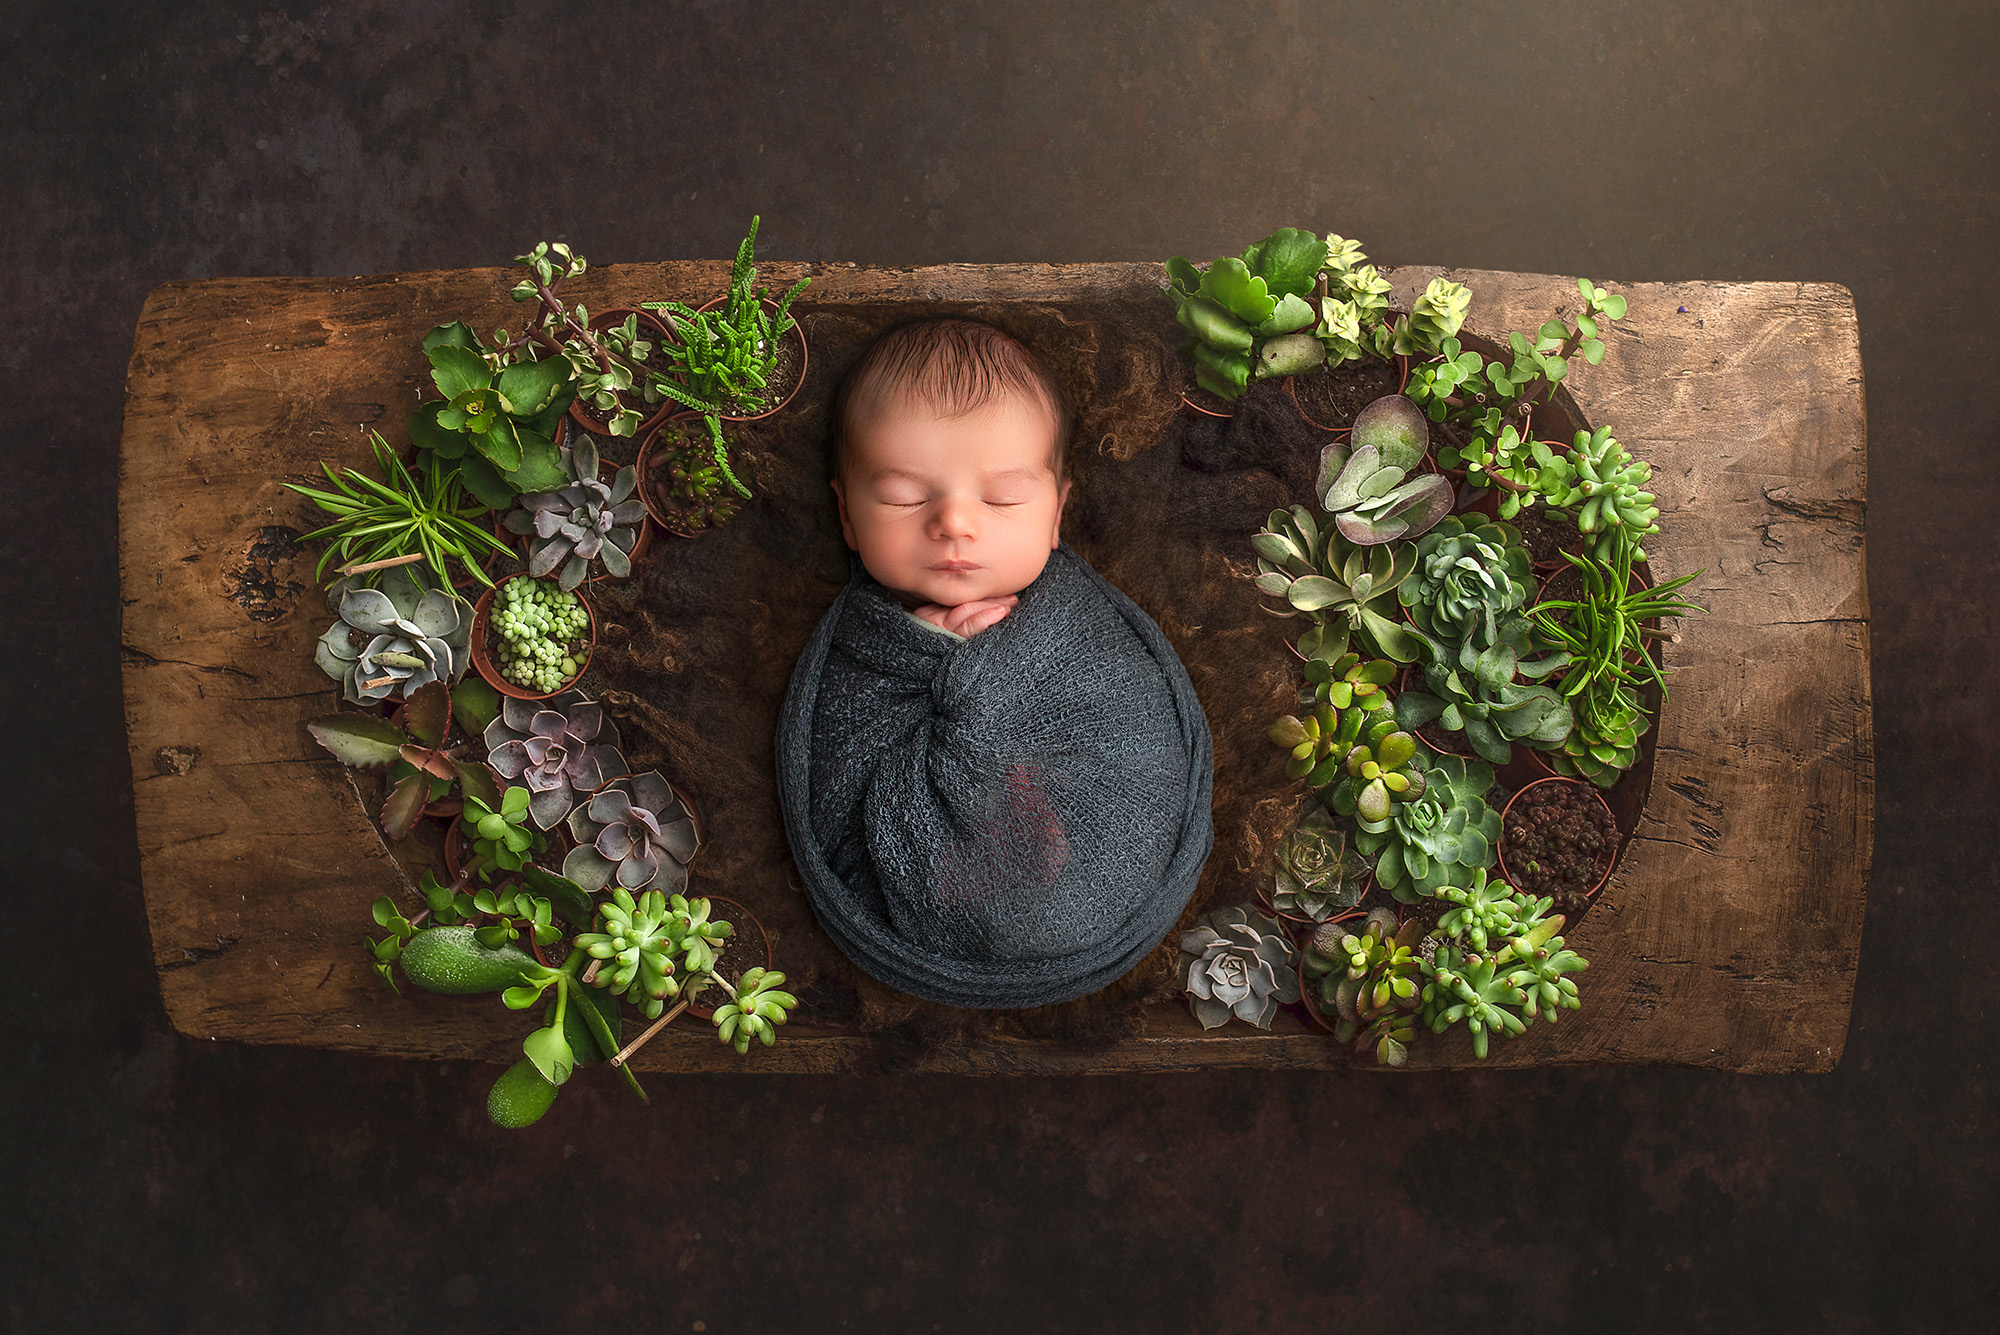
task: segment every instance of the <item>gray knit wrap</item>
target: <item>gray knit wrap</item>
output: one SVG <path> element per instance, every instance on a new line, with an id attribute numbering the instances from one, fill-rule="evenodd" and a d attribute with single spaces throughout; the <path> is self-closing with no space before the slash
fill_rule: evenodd
<path id="1" fill-rule="evenodd" d="M 854 557 L 851 576 L 797 660 L 775 741 L 780 796 L 789 841 L 818 921 L 851 960 L 872 976 L 913 996 L 969 1008 L 1025 1007 L 1064 1001 L 1098 990 L 1129 970 L 1164 938 L 1190 899 L 1213 842 L 1210 808 L 1214 754 L 1207 722 L 1184 667 L 1157 624 L 1064 543 L 1002 621 L 963 641 L 921 624 Z"/>

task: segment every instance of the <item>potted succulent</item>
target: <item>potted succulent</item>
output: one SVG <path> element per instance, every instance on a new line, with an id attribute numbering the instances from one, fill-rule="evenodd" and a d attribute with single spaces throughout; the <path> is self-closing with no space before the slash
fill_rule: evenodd
<path id="1" fill-rule="evenodd" d="M 496 334 L 501 357 L 531 356 L 547 362 L 561 361 L 575 374 L 574 395 L 568 411 L 577 426 L 619 437 L 637 437 L 673 410 L 673 403 L 655 387 L 649 359 L 672 340 L 670 328 L 646 311 L 623 308 L 601 312 L 594 318 L 583 304 L 568 305 L 558 291 L 564 282 L 587 271 L 587 261 L 564 244 L 543 242 L 514 261 L 529 271 L 510 291 L 515 302 L 535 301 L 536 308 L 522 334 Z"/>
<path id="2" fill-rule="evenodd" d="M 691 538 L 733 517 L 742 506 L 739 497 L 724 491 L 725 484 L 744 497 L 749 494 L 729 469 L 725 439 L 715 417 L 688 416 L 669 419 L 655 431 L 642 448 L 637 465 L 637 494 L 647 513 L 664 531 Z"/>
<path id="3" fill-rule="evenodd" d="M 452 726 L 452 702 L 443 681 L 433 681 L 412 693 L 398 720 L 371 713 L 342 712 L 313 719 L 306 724 L 311 737 L 339 761 L 352 768 L 386 770 L 387 793 L 378 819 L 385 835 L 395 841 L 409 836 L 422 816 L 456 814 L 448 805 L 452 789 L 462 786 L 464 794 L 493 804 L 499 798 L 492 770 L 464 755 L 464 745 L 444 746 Z"/>
<path id="4" fill-rule="evenodd" d="M 409 437 L 429 469 L 454 474 L 474 498 L 493 509 L 505 509 L 516 495 L 562 485 L 563 480 L 553 436 L 576 391 L 575 375 L 568 361 L 532 344 L 508 339 L 502 330 L 500 347 L 487 347 L 462 320 L 434 328 L 422 341 L 433 383 L 443 398 L 421 404 L 408 423 Z"/>
<path id="5" fill-rule="evenodd" d="M 1198 918 L 1194 927 L 1180 938 L 1176 967 L 1180 982 L 1204 1031 L 1225 1024 L 1233 1017 L 1267 1030 L 1279 1004 L 1298 1001 L 1297 953 L 1280 922 L 1245 905 L 1218 910 Z"/>
<path id="6" fill-rule="evenodd" d="M 1371 864 L 1353 848 L 1350 833 L 1336 825 L 1321 806 L 1313 805 L 1277 847 L 1274 883 L 1270 892 L 1270 909 L 1285 920 L 1306 923 L 1325 922 L 1357 905 L 1368 890 Z"/>
<path id="7" fill-rule="evenodd" d="M 356 587 L 344 580 L 336 584 L 338 620 L 318 639 L 315 661 L 328 676 L 341 684 L 348 702 L 362 706 L 395 698 L 405 699 L 432 682 L 454 683 L 467 669 L 474 617 L 472 606 L 446 590 L 425 587 L 407 564 L 383 571 L 379 588 Z"/>
<path id="8" fill-rule="evenodd" d="M 1315 929 L 1302 950 L 1302 990 L 1308 1014 L 1342 1042 L 1354 1045 L 1358 1053 L 1372 1052 L 1380 1065 L 1404 1065 L 1409 1044 L 1414 1041 L 1422 960 L 1419 952 L 1424 930 L 1420 920 L 1413 918 L 1399 926 L 1395 912 L 1379 907 L 1368 914 L 1359 933 L 1329 922 Z"/>
<path id="9" fill-rule="evenodd" d="M 480 675 L 504 696 L 527 700 L 545 699 L 571 686 L 587 667 L 595 642 L 595 616 L 587 599 L 550 581 L 524 574 L 510 577 L 481 597 L 473 612 L 471 636 L 472 660 Z"/>
<path id="10" fill-rule="evenodd" d="M 597 703 L 577 693 L 563 693 L 540 702 L 506 696 L 496 717 L 485 728 L 483 738 L 493 770 L 508 781 L 517 781 L 528 792 L 532 821 L 540 830 L 551 830 L 565 821 L 577 804 L 629 771 L 617 725 Z"/>
<path id="11" fill-rule="evenodd" d="M 646 535 L 646 508 L 635 495 L 639 471 L 633 465 L 615 469 L 608 481 L 601 476 L 606 469 L 590 436 L 578 432 L 573 444 L 560 450 L 568 485 L 557 490 L 522 496 L 504 520 L 506 530 L 527 539 L 529 575 L 538 578 L 556 574 L 561 588 L 571 592 L 589 578 L 628 578 Z"/>
<path id="12" fill-rule="evenodd" d="M 1547 897 L 1574 922 L 1614 871 L 1618 854 L 1618 828 L 1609 806 L 1591 784 L 1575 779 L 1556 777 L 1535 781 L 1518 790 L 1502 810 L 1502 835 L 1498 849 L 1500 870 L 1507 881 L 1529 897 Z"/>
<path id="13" fill-rule="evenodd" d="M 591 893 L 613 884 L 632 891 L 655 889 L 677 894 L 688 885 L 687 866 L 701 846 L 700 829 L 691 805 L 657 769 L 609 782 L 568 814 L 568 829 L 576 844 L 564 860 L 562 874 Z"/>
<path id="14" fill-rule="evenodd" d="M 809 354 L 803 331 L 790 313 L 793 302 L 811 281 L 802 277 L 775 300 L 754 288 L 757 272 L 752 259 L 761 216 L 755 216 L 736 254 L 727 293 L 696 310 L 678 301 L 645 302 L 644 308 L 667 314 L 678 341 L 662 350 L 666 365 L 651 377 L 652 389 L 690 409 L 734 421 L 750 420 L 776 412 L 788 403 L 804 380 Z"/>

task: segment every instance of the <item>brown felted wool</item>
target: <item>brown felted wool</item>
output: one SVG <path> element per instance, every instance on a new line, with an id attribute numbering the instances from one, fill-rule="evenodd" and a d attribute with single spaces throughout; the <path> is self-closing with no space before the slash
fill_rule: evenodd
<path id="1" fill-rule="evenodd" d="M 787 845 L 776 793 L 773 736 L 781 702 L 798 654 L 850 573 L 826 474 L 827 413 L 834 385 L 868 341 L 889 325 L 921 315 L 965 315 L 995 323 L 1036 350 L 1061 377 L 1078 411 L 1063 539 L 1158 623 L 1189 673 L 1214 739 L 1214 850 L 1175 934 L 1208 909 L 1254 900 L 1295 808 L 1280 751 L 1265 736 L 1271 721 L 1296 705 L 1297 676 L 1289 643 L 1304 626 L 1263 612 L 1249 541 L 1272 509 L 1309 501 L 1323 433 L 1301 423 L 1276 385 L 1258 385 L 1227 421 L 1183 417 L 1178 396 L 1187 376 L 1166 302 L 1077 301 L 1057 304 L 945 303 L 822 306 L 801 313 L 812 351 L 809 379 L 785 412 L 733 432 L 732 466 L 754 494 L 734 520 L 695 539 L 663 538 L 632 580 L 592 586 L 601 626 L 599 646 L 582 685 L 618 719 L 634 767 L 657 765 L 695 802 L 706 843 L 692 864 L 693 889 L 738 899 L 762 919 L 800 1006 L 795 1025 L 890 1033 L 917 1045 L 971 1040 L 988 1033 L 1107 1042 L 1135 1029 L 1147 1007 L 1172 998 L 1171 949 L 1156 951 L 1108 989 L 1070 1003 L 1019 1011 L 963 1012 L 907 999 L 862 976 L 813 922 Z"/>

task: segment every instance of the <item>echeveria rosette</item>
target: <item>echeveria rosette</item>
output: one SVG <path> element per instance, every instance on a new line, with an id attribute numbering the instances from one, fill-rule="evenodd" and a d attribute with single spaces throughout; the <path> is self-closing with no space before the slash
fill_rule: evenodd
<path id="1" fill-rule="evenodd" d="M 1635 691 L 1628 684 L 1600 677 L 1571 700 L 1575 720 L 1573 728 L 1547 758 L 1558 774 L 1584 778 L 1603 789 L 1613 786 L 1639 759 L 1639 739 L 1651 724 Z"/>
<path id="2" fill-rule="evenodd" d="M 626 890 L 654 889 L 676 894 L 688 884 L 687 864 L 700 846 L 693 816 L 667 781 L 655 770 L 611 782 L 569 813 L 568 828 L 578 844 L 564 859 L 562 875 L 592 893 L 614 882 Z"/>
<path id="3" fill-rule="evenodd" d="M 1502 641 L 1512 622 L 1523 620 L 1534 587 L 1530 554 L 1513 526 L 1482 519 L 1469 527 L 1461 516 L 1451 516 L 1417 540 L 1418 558 L 1414 573 L 1399 586 L 1398 598 L 1409 611 L 1411 621 L 1433 646 L 1433 658 L 1443 657 L 1443 646 L 1471 645 L 1480 650 Z"/>
<path id="4" fill-rule="evenodd" d="M 1364 855 L 1374 857 L 1376 881 L 1402 903 L 1412 903 L 1446 885 L 1463 884 L 1474 868 L 1494 866 L 1502 830 L 1501 814 L 1483 801 L 1493 782 L 1493 769 L 1483 761 L 1429 754 L 1427 747 L 1418 751 L 1426 782 L 1422 797 L 1394 804 L 1387 827 L 1376 832 L 1364 828 L 1356 834 L 1356 846 Z"/>
<path id="5" fill-rule="evenodd" d="M 1350 833 L 1336 825 L 1322 808 L 1314 805 L 1278 845 L 1272 905 L 1278 912 L 1323 923 L 1337 911 L 1355 906 L 1363 895 L 1371 865 L 1354 849 Z"/>
<path id="6" fill-rule="evenodd" d="M 539 579 L 560 570 L 558 582 L 565 591 L 577 589 L 597 563 L 612 577 L 625 578 L 631 574 L 630 552 L 636 545 L 646 516 L 643 503 L 636 497 L 636 467 L 621 467 L 608 483 L 599 479 L 599 453 L 587 436 L 579 445 L 561 451 L 563 467 L 573 480 L 559 490 L 523 496 L 503 521 L 508 531 L 531 537 L 528 572 Z"/>
<path id="7" fill-rule="evenodd" d="M 1204 914 L 1180 940 L 1176 968 L 1183 988 L 1191 996 L 1194 1013 L 1205 1029 L 1221 1026 L 1233 1016 L 1267 1030 L 1279 1003 L 1300 1000 L 1295 969 L 1298 958 L 1279 921 L 1244 905 Z"/>
<path id="8" fill-rule="evenodd" d="M 469 644 L 473 618 L 472 606 L 448 591 L 424 588 L 406 565 L 388 570 L 375 590 L 343 584 L 338 598 L 339 620 L 319 638 L 314 660 L 328 676 L 342 683 L 347 701 L 362 706 L 393 697 L 406 698 L 430 682 L 454 683 L 470 664 Z"/>
<path id="9" fill-rule="evenodd" d="M 489 749 L 489 763 L 503 777 L 527 787 L 531 795 L 531 813 L 536 825 L 546 831 L 564 819 L 581 799 L 629 772 L 620 734 L 598 704 L 580 695 L 569 694 L 541 702 L 505 697 L 499 715 L 487 727 L 482 738 Z"/>

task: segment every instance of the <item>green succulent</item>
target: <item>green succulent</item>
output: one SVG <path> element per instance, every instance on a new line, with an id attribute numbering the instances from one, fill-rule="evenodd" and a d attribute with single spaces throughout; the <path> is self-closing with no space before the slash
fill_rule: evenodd
<path id="1" fill-rule="evenodd" d="M 1462 285 L 1440 277 L 1432 280 L 1412 304 L 1410 313 L 1396 322 L 1393 333 L 1393 351 L 1398 355 L 1434 355 L 1440 352 L 1444 341 L 1459 332 L 1469 309 L 1470 291 Z"/>
<path id="2" fill-rule="evenodd" d="M 1512 743 L 1518 741 L 1546 750 L 1561 745 L 1574 729 L 1571 705 L 1551 687 L 1514 680 L 1519 675 L 1548 673 L 1568 659 L 1565 654 L 1522 660 L 1515 644 L 1502 643 L 1475 654 L 1468 645 L 1459 651 L 1458 661 L 1435 661 L 1425 666 L 1426 691 L 1406 690 L 1396 699 L 1397 724 L 1411 732 L 1435 720 L 1445 728 L 1463 733 L 1476 754 L 1497 765 L 1510 760 Z"/>
<path id="3" fill-rule="evenodd" d="M 1462 1020 L 1472 1034 L 1476 1056 L 1485 1058 L 1491 1033 L 1520 1034 L 1536 1018 L 1553 1023 L 1557 1010 L 1579 1008 L 1578 988 L 1570 975 L 1588 969 L 1587 961 L 1566 947 L 1560 932 L 1566 919 L 1549 913 L 1549 899 L 1531 899 L 1481 875 L 1462 889 L 1448 888 L 1438 893 L 1456 906 L 1440 918 L 1437 931 L 1432 934 L 1432 959 L 1422 966 L 1426 979 L 1420 997 L 1419 1016 L 1437 1033 Z"/>
<path id="4" fill-rule="evenodd" d="M 1639 739 L 1651 723 L 1632 686 L 1624 681 L 1600 679 L 1570 700 L 1575 722 L 1574 726 L 1548 758 L 1551 765 L 1559 774 L 1584 778 L 1603 788 L 1609 788 L 1639 760 Z"/>
<path id="5" fill-rule="evenodd" d="M 1315 493 L 1343 537 L 1356 544 L 1373 545 L 1425 533 L 1449 513 L 1456 497 L 1449 482 L 1436 473 L 1416 474 L 1428 447 L 1428 425 L 1416 405 L 1399 393 L 1376 399 L 1357 415 L 1348 441 L 1331 441 L 1322 450 Z"/>
<path id="6" fill-rule="evenodd" d="M 609 901 L 597 906 L 601 930 L 577 935 L 575 945 L 593 959 L 604 962 L 593 983 L 623 997 L 642 1010 L 649 1019 L 658 1018 L 667 1001 L 679 996 L 680 984 L 674 976 L 677 956 L 681 953 L 682 932 L 679 911 L 670 907 L 663 892 L 649 890 L 636 898 L 623 887 L 613 887 Z"/>
<path id="7" fill-rule="evenodd" d="M 1645 640 L 1656 633 L 1645 630 L 1643 622 L 1660 617 L 1677 617 L 1706 610 L 1677 597 L 1678 591 L 1706 572 L 1699 570 L 1651 588 L 1632 588 L 1633 548 L 1621 548 L 1607 563 L 1593 554 L 1579 556 L 1563 552 L 1564 559 L 1578 570 L 1584 588 L 1580 599 L 1543 601 L 1529 610 L 1539 632 L 1551 642 L 1563 646 L 1575 659 L 1564 681 L 1565 694 L 1576 695 L 1603 679 L 1634 681 L 1643 672 L 1666 694 L 1665 675 L 1646 649 Z"/>
<path id="8" fill-rule="evenodd" d="M 1339 815 L 1355 819 L 1363 833 L 1384 834 L 1392 820 L 1394 804 L 1420 799 L 1428 789 L 1423 763 L 1418 759 L 1418 741 L 1411 733 L 1401 730 L 1393 716 L 1373 719 L 1361 739 L 1341 756 L 1341 775 L 1326 798 L 1329 807 Z"/>
<path id="9" fill-rule="evenodd" d="M 677 381 L 655 373 L 652 379 L 652 391 L 697 411 L 712 415 L 726 412 L 739 415 L 758 413 L 770 406 L 770 383 L 785 336 L 797 325 L 790 313 L 793 302 L 810 283 L 810 277 L 797 280 L 766 310 L 764 303 L 769 295 L 754 288 L 758 272 L 753 262 L 755 242 L 761 218 L 755 215 L 734 259 L 728 293 L 722 307 L 704 313 L 672 300 L 641 303 L 646 308 L 667 313 L 681 340 L 664 348 L 663 355 L 679 376 Z"/>
<path id="10" fill-rule="evenodd" d="M 1486 952 L 1489 941 L 1512 936 L 1546 914 L 1552 903 L 1550 899 L 1530 900 L 1516 892 L 1506 881 L 1489 880 L 1486 868 L 1475 868 L 1465 887 L 1445 886 L 1438 889 L 1434 897 L 1455 906 L 1439 917 L 1438 928 L 1454 938 L 1463 940 L 1475 952 Z"/>
<path id="11" fill-rule="evenodd" d="M 1363 829 L 1356 835 L 1356 846 L 1364 855 L 1376 858 L 1375 879 L 1400 902 L 1411 903 L 1469 875 L 1473 868 L 1493 865 L 1502 827 L 1500 814 L 1483 801 L 1493 782 L 1493 768 L 1481 761 L 1430 754 L 1426 747 L 1419 751 L 1426 785 L 1422 796 L 1392 805 L 1389 827 L 1378 832 Z"/>
<path id="12" fill-rule="evenodd" d="M 1651 465 L 1634 457 L 1602 427 L 1594 431 L 1577 431 L 1571 453 L 1552 460 L 1537 483 L 1550 508 L 1572 513 L 1579 531 L 1594 538 L 1587 550 L 1608 565 L 1625 549 L 1642 561 L 1646 555 L 1638 545 L 1643 538 L 1659 532 L 1657 521 L 1659 513 L 1653 493 L 1644 489 L 1651 481 Z"/>
<path id="13" fill-rule="evenodd" d="M 1380 715 L 1391 706 L 1386 686 L 1396 673 L 1395 664 L 1383 659 L 1366 663 L 1350 652 L 1331 664 L 1319 659 L 1308 659 L 1304 670 L 1308 684 L 1300 692 L 1300 705 L 1309 707 L 1303 718 L 1286 715 L 1273 724 L 1268 734 L 1274 742 L 1293 752 L 1286 769 L 1289 778 L 1303 778 L 1316 790 L 1336 781 L 1348 752 L 1358 743 L 1371 715 Z"/>
<path id="14" fill-rule="evenodd" d="M 431 469 L 452 468 L 474 498 L 495 509 L 508 509 L 516 495 L 560 488 L 566 481 L 552 436 L 577 391 L 573 369 L 556 347 L 509 341 L 499 348 L 488 348 L 463 321 L 433 328 L 421 344 L 442 399 L 421 404 L 408 423 L 409 436 Z"/>
<path id="15" fill-rule="evenodd" d="M 1417 548 L 1409 543 L 1365 546 L 1351 543 L 1334 528 L 1323 531 L 1304 505 L 1271 512 L 1265 528 L 1251 538 L 1259 570 L 1255 582 L 1260 592 L 1286 600 L 1287 610 L 1263 609 L 1280 618 L 1306 617 L 1312 624 L 1296 641 L 1300 656 L 1332 663 L 1344 656 L 1356 643 L 1398 663 L 1414 662 L 1422 651 L 1422 641 L 1397 617 L 1396 590 L 1415 568 Z"/>
<path id="16" fill-rule="evenodd" d="M 783 1024 L 798 1003 L 794 995 L 778 989 L 787 979 L 782 972 L 754 967 L 746 971 L 733 990 L 732 999 L 715 1009 L 713 1019 L 720 1041 L 732 1044 L 738 1054 L 746 1054 L 752 1037 L 768 1047 L 776 1042 L 775 1026 Z"/>
<path id="17" fill-rule="evenodd" d="M 521 870 L 531 858 L 547 849 L 547 840 L 530 823 L 530 790 L 517 785 L 504 789 L 497 809 L 473 793 L 467 792 L 460 820 L 476 855 L 474 866 L 480 879 L 487 879 L 491 867 L 513 872 Z"/>
<path id="18" fill-rule="evenodd" d="M 1589 962 L 1575 952 L 1565 948 L 1565 939 L 1558 934 L 1566 921 L 1560 914 L 1542 919 L 1508 942 L 1502 965 L 1508 970 L 1503 981 L 1523 991 L 1523 1011 L 1528 1018 L 1556 1023 L 1558 1009 L 1580 1009 L 1580 998 L 1576 982 L 1565 975 L 1586 970 Z"/>
<path id="19" fill-rule="evenodd" d="M 1251 379 L 1297 374 L 1324 363 L 1327 351 L 1313 332 L 1320 314 L 1308 299 L 1318 292 L 1320 272 L 1329 259 L 1329 247 L 1316 234 L 1286 227 L 1249 246 L 1240 257 L 1219 257 L 1204 272 L 1179 255 L 1166 262 L 1169 284 L 1166 294 L 1186 335 L 1184 350 L 1193 360 L 1197 385 L 1230 401 L 1241 397 Z"/>
<path id="20" fill-rule="evenodd" d="M 1316 929 L 1303 948 L 1303 970 L 1308 986 L 1314 987 L 1322 1009 L 1336 1013 L 1335 1037 L 1364 1053 L 1372 1049 L 1379 1064 L 1401 1066 L 1416 1032 L 1414 1012 L 1418 1003 L 1421 963 L 1416 951 L 1422 935 L 1422 923 L 1414 920 L 1398 929 L 1394 912 L 1378 908 L 1370 913 L 1360 933 L 1348 932 L 1339 924 L 1327 923 Z"/>
<path id="21" fill-rule="evenodd" d="M 1350 833 L 1334 823 L 1324 809 L 1314 804 L 1278 845 L 1272 905 L 1277 912 L 1321 922 L 1358 903 L 1365 889 L 1371 863 L 1354 849 Z"/>
<path id="22" fill-rule="evenodd" d="M 1398 598 L 1409 611 L 1411 620 L 1436 650 L 1439 645 L 1472 645 L 1481 650 L 1500 642 L 1510 623 L 1522 620 L 1534 587 L 1531 558 L 1516 528 L 1478 517 L 1451 516 L 1417 540 L 1418 560 L 1415 572 L 1398 587 Z"/>
<path id="23" fill-rule="evenodd" d="M 1454 1023 L 1463 1022 L 1471 1033 L 1475 1055 L 1483 1060 L 1489 1053 L 1489 1034 L 1519 1035 L 1527 1025 L 1518 1012 L 1526 1003 L 1526 991 L 1509 981 L 1511 973 L 1502 973 L 1495 958 L 1465 953 L 1450 945 L 1439 945 L 1421 996 L 1420 1017 L 1438 1034 Z"/>

